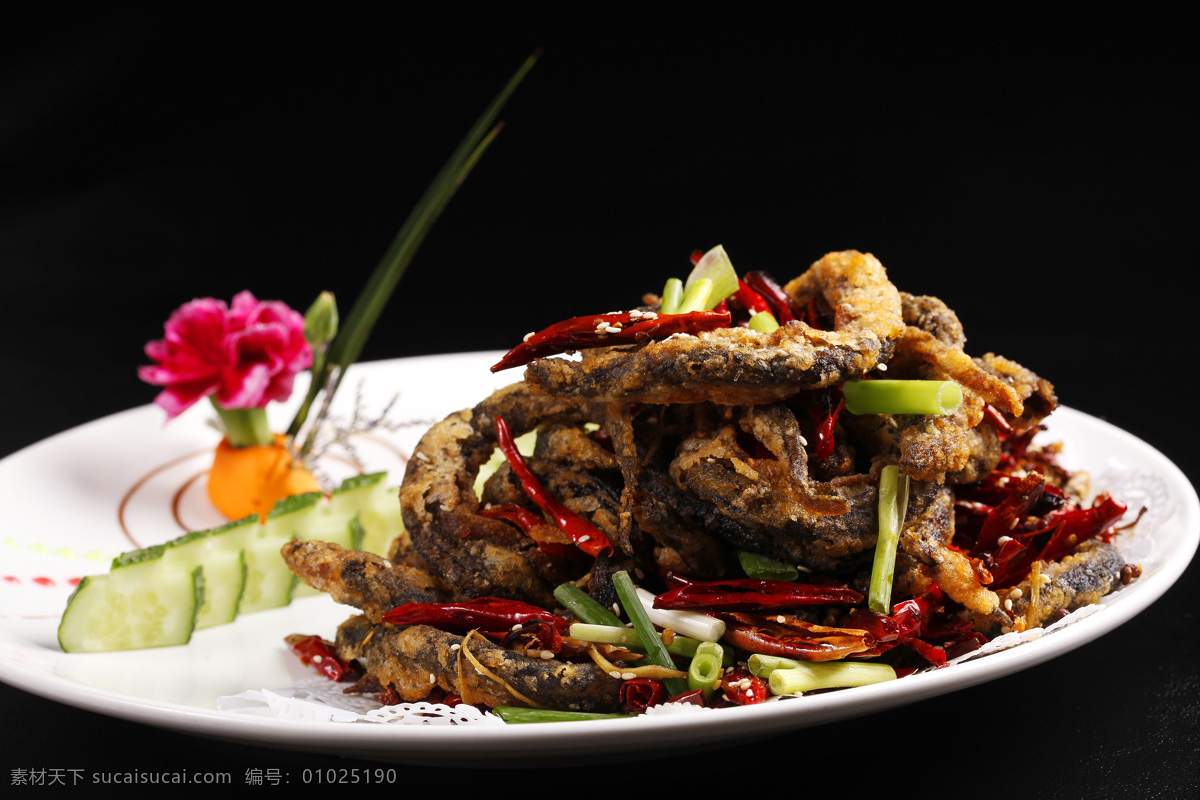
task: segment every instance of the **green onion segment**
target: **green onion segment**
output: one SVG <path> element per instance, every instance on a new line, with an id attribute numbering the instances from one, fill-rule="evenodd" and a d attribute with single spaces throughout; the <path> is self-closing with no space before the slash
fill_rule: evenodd
<path id="1" fill-rule="evenodd" d="M 956 411 L 962 401 L 962 388 L 953 381 L 923 380 L 869 380 L 851 379 L 844 382 L 843 389 L 846 410 L 855 415 L 870 414 L 904 414 L 943 415 Z"/>
<path id="2" fill-rule="evenodd" d="M 662 314 L 674 314 L 679 313 L 679 308 L 683 299 L 683 282 L 678 278 L 670 278 L 666 282 L 663 292 L 660 310 Z"/>
<path id="3" fill-rule="evenodd" d="M 890 665 L 884 664 L 847 661 L 819 662 L 807 662 L 778 657 L 752 655 L 747 663 L 751 673 L 761 678 L 766 678 L 771 692 L 777 695 L 802 693 L 821 689 L 854 687 L 896 679 L 896 673 Z"/>
<path id="4" fill-rule="evenodd" d="M 898 541 L 902 530 L 908 501 L 909 480 L 896 465 L 886 465 L 880 475 L 878 511 L 878 536 L 868 594 L 868 606 L 874 612 L 886 614 L 890 611 L 892 585 Z"/>
<path id="5" fill-rule="evenodd" d="M 638 597 L 636 589 L 628 573 L 622 570 L 613 574 L 612 580 L 621 605 L 637 631 L 647 651 L 647 659 L 650 663 L 673 670 L 676 666 Z M 668 678 L 663 681 L 671 697 L 688 691 L 687 679 L 677 678 Z"/>
<path id="6" fill-rule="evenodd" d="M 737 274 L 723 246 L 717 245 L 706 253 L 695 265 L 684 286 L 685 293 L 695 284 L 705 279 L 712 283 L 707 303 L 701 307 L 692 310 L 710 310 L 716 307 L 720 302 L 736 292 L 739 287 Z"/>
<path id="7" fill-rule="evenodd" d="M 687 313 L 698 311 L 710 310 L 721 301 L 710 302 L 715 295 L 713 281 L 707 278 L 702 278 L 688 284 L 685 289 L 683 297 L 677 313 Z"/>
<path id="8" fill-rule="evenodd" d="M 583 590 L 571 583 L 563 583 L 554 590 L 554 595 L 560 604 L 585 623 L 594 626 L 602 626 L 615 627 L 625 631 L 623 622 L 610 610 L 601 605 Z"/>
<path id="9" fill-rule="evenodd" d="M 761 311 L 752 316 L 748 323 L 748 327 L 753 330 L 763 333 L 770 333 L 779 328 L 779 324 L 774 315 L 769 311 Z"/>
<path id="10" fill-rule="evenodd" d="M 699 689 L 703 691 L 706 697 L 713 694 L 723 674 L 724 649 L 721 645 L 711 642 L 705 642 L 700 644 L 690 663 L 687 680 L 689 689 Z"/>
<path id="11" fill-rule="evenodd" d="M 561 711 L 555 710 L 505 706 L 497 706 L 492 711 L 505 722 L 511 724 L 546 722 L 562 722 L 628 718 L 636 716 L 632 714 L 620 714 L 585 712 Z"/>

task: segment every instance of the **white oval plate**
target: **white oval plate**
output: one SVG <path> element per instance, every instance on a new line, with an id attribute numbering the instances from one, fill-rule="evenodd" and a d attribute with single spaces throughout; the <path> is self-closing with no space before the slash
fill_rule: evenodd
<path id="1" fill-rule="evenodd" d="M 1133 534 L 1121 537 L 1127 558 L 1143 566 L 1141 577 L 1094 608 L 1009 649 L 888 683 L 740 708 L 561 725 L 430 726 L 303 721 L 217 710 L 218 699 L 251 690 L 289 687 L 308 675 L 281 641 L 289 633 L 317 633 L 332 639 L 336 626 L 352 612 L 323 596 L 295 600 L 289 607 L 243 616 L 231 624 L 197 632 L 187 646 L 108 654 L 64 654 L 56 643 L 57 623 L 74 583 L 81 575 L 104 572 L 114 555 L 221 522 L 204 495 L 202 473 L 217 436 L 198 407 L 165 426 L 161 410 L 147 405 L 89 423 L 36 444 L 0 461 L 0 508 L 4 509 L 0 575 L 0 679 L 24 690 L 83 709 L 192 734 L 275 747 L 400 762 L 493 764 L 515 760 L 587 760 L 653 749 L 662 756 L 724 741 L 739 741 L 866 714 L 978 684 L 1044 662 L 1111 631 L 1150 605 L 1178 579 L 1194 554 L 1200 534 L 1200 502 L 1186 477 L 1158 451 L 1120 429 L 1066 407 L 1053 414 L 1045 439 L 1064 442 L 1063 465 L 1091 472 L 1096 487 L 1111 489 L 1134 512 L 1144 504 L 1149 509 Z M 388 469 L 390 486 L 399 482 L 404 461 L 430 421 L 473 404 L 520 374 L 488 372 L 500 353 L 470 353 L 357 364 L 334 407 L 344 417 L 358 404 L 371 415 L 399 393 L 391 418 L 411 423 L 393 433 L 358 440 L 361 455 L 370 470 Z M 290 419 L 291 406 L 274 409 L 273 423 L 281 427 Z M 333 459 L 329 471 L 350 468 Z"/>

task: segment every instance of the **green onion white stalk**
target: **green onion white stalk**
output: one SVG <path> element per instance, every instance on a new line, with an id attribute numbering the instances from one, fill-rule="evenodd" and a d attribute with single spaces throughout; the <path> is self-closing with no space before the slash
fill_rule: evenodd
<path id="1" fill-rule="evenodd" d="M 656 625 L 663 628 L 669 628 L 676 633 L 703 641 L 715 642 L 721 639 L 725 632 L 726 627 L 723 621 L 699 612 L 653 608 L 655 595 L 645 589 L 637 588 L 636 595 L 649 619 Z"/>

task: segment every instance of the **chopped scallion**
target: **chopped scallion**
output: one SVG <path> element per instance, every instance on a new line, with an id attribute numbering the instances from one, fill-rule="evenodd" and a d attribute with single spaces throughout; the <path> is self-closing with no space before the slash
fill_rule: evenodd
<path id="1" fill-rule="evenodd" d="M 684 286 L 685 292 L 698 282 L 704 279 L 711 281 L 709 297 L 705 305 L 689 310 L 710 310 L 716 307 L 720 302 L 736 292 L 739 287 L 737 274 L 723 246 L 717 245 L 706 253 L 695 265 Z"/>
<path id="2" fill-rule="evenodd" d="M 706 696 L 711 696 L 714 692 L 723 672 L 724 649 L 718 644 L 711 642 L 704 642 L 698 648 L 690 663 L 687 680 L 689 688 L 702 690 Z"/>
<path id="3" fill-rule="evenodd" d="M 539 709 L 505 706 L 497 706 L 492 711 L 505 722 L 512 724 L 547 722 L 563 722 L 629 718 L 637 715 L 623 714 L 562 711 L 547 709 Z"/>
<path id="4" fill-rule="evenodd" d="M 572 612 L 577 618 L 590 625 L 615 627 L 624 630 L 622 621 L 614 614 L 595 600 L 580 588 L 570 583 L 563 583 L 554 589 L 554 596 L 562 606 Z"/>
<path id="5" fill-rule="evenodd" d="M 753 330 L 764 333 L 771 333 L 780 327 L 774 315 L 769 311 L 763 311 L 755 314 L 749 320 L 748 327 Z"/>
<path id="6" fill-rule="evenodd" d="M 677 313 L 687 313 L 698 311 L 709 310 L 719 302 L 719 300 L 709 305 L 709 302 L 713 295 L 713 282 L 706 277 L 687 284 L 683 297 Z"/>
<path id="7" fill-rule="evenodd" d="M 799 662 L 795 667 L 776 669 L 769 673 L 768 682 L 771 692 L 776 695 L 795 694 L 822 689 L 862 686 L 896 679 L 896 673 L 890 665 L 847 661 L 843 662 Z"/>
<path id="8" fill-rule="evenodd" d="M 650 619 L 637 594 L 637 590 L 627 572 L 622 570 L 613 574 L 612 580 L 620 602 L 646 648 L 649 663 L 672 669 L 676 667 L 660 636 Z M 666 678 L 663 683 L 672 697 L 688 690 L 687 680 L 680 678 Z"/>
<path id="9" fill-rule="evenodd" d="M 844 382 L 843 389 L 846 410 L 853 414 L 907 414 L 940 415 L 951 413 L 957 409 L 962 401 L 961 387 L 953 381 L 925 380 L 866 380 L 852 379 Z"/>
<path id="10" fill-rule="evenodd" d="M 750 655 L 747 662 L 748 669 L 755 677 L 766 678 L 776 669 L 786 669 L 799 667 L 802 662 L 789 658 L 755 653 Z"/>
<path id="11" fill-rule="evenodd" d="M 663 292 L 660 310 L 662 314 L 677 314 L 683 299 L 683 281 L 678 278 L 669 278 L 666 283 Z"/>
<path id="12" fill-rule="evenodd" d="M 889 614 L 891 603 L 891 594 L 897 547 L 902 530 L 908 501 L 909 480 L 907 475 L 901 473 L 896 465 L 886 465 L 880 475 L 878 510 L 878 535 L 868 595 L 869 608 L 878 613 Z"/>

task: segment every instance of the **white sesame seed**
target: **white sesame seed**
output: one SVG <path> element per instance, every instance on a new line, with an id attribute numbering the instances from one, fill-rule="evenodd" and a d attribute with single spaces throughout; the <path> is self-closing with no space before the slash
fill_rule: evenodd
<path id="1" fill-rule="evenodd" d="M 642 314 L 643 318 L 652 320 L 657 318 L 658 314 L 652 311 L 647 311 Z"/>
<path id="2" fill-rule="evenodd" d="M 877 369 L 880 371 L 887 371 L 887 364 L 885 364 L 881 363 L 877 365 Z"/>
<path id="3" fill-rule="evenodd" d="M 1013 607 L 1013 603 L 1011 598 L 1006 598 L 1004 601 L 1004 607 L 1006 611 L 1011 611 Z"/>
<path id="4" fill-rule="evenodd" d="M 417 452 L 415 455 L 418 460 L 424 461 L 428 461 L 429 459 L 425 453 L 421 452 Z"/>
<path id="5" fill-rule="evenodd" d="M 787 618 L 783 615 L 778 615 L 776 618 L 776 622 L 781 623 L 781 624 L 785 622 Z"/>
<path id="6" fill-rule="evenodd" d="M 553 658 L 554 654 L 552 651 L 544 650 L 540 652 L 540 657 L 544 660 L 549 660 Z"/>
<path id="7" fill-rule="evenodd" d="M 997 539 L 997 544 L 1003 545 L 1008 542 L 1013 540 L 1012 537 L 1006 536 L 1002 536 Z"/>
<path id="8" fill-rule="evenodd" d="M 581 544 L 590 540 L 590 535 L 585 535 L 581 537 L 580 537 L 578 541 Z"/>
<path id="9" fill-rule="evenodd" d="M 456 650 L 460 649 L 460 644 L 456 643 L 452 645 L 451 645 L 450 649 L 453 651 L 458 651 Z"/>
<path id="10" fill-rule="evenodd" d="M 605 327 L 605 332 L 612 334 L 619 333 L 622 329 L 618 323 L 617 325 L 609 325 Z"/>
<path id="11" fill-rule="evenodd" d="M 529 339 L 533 337 L 537 333 L 535 331 L 531 331 L 523 337 L 523 341 L 527 342 Z"/>
<path id="12" fill-rule="evenodd" d="M 522 629 L 522 624 L 520 623 L 516 623 L 512 625 L 511 630 L 514 631 L 518 631 Z"/>
<path id="13" fill-rule="evenodd" d="M 621 674 L 619 670 L 613 670 L 608 673 L 612 678 L 619 679 L 621 678 Z"/>
<path id="14" fill-rule="evenodd" d="M 626 672 L 621 674 L 621 678 L 625 680 L 631 680 L 636 678 L 636 673 L 630 672 Z"/>
<path id="15" fill-rule="evenodd" d="M 428 677 L 429 677 L 429 683 L 431 684 L 435 684 L 436 682 L 436 678 L 435 674 L 431 672 Z"/>
<path id="16" fill-rule="evenodd" d="M 801 436 L 799 436 L 799 441 L 802 447 L 803 446 L 807 446 L 808 442 L 805 437 Z"/>
<path id="17" fill-rule="evenodd" d="M 313 664 L 319 664 L 323 662 L 323 655 L 317 654 L 312 657 Z"/>

